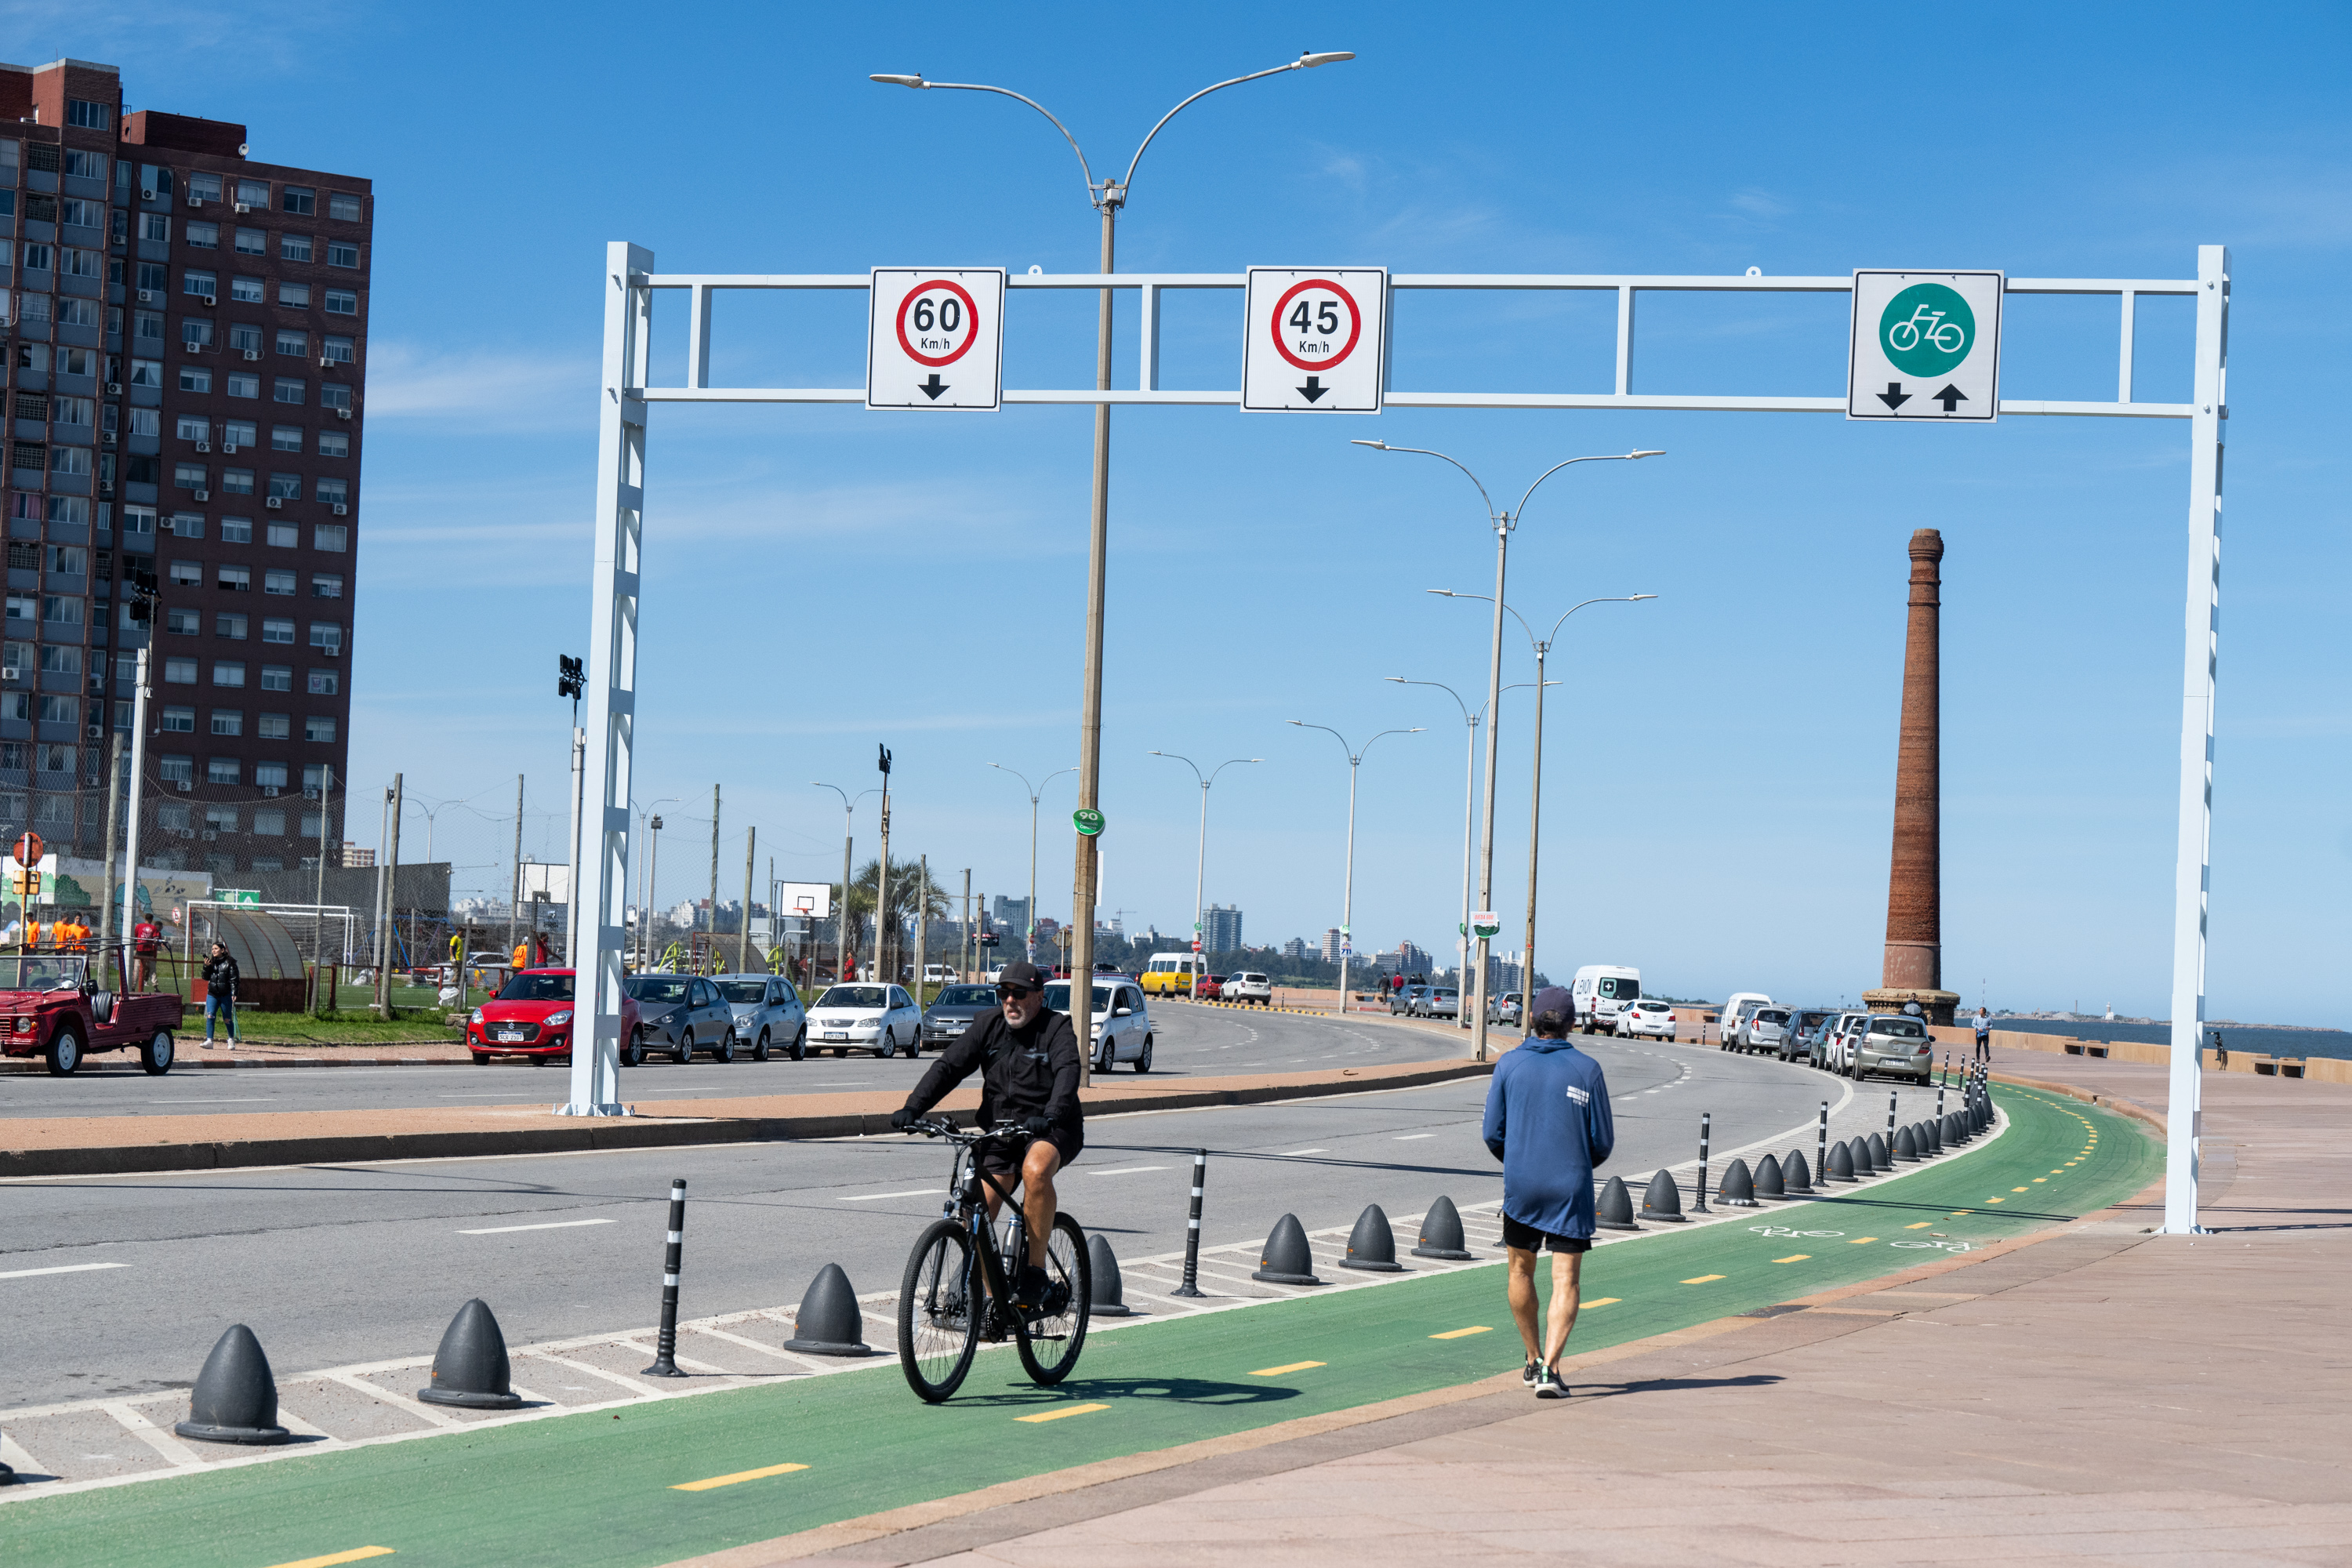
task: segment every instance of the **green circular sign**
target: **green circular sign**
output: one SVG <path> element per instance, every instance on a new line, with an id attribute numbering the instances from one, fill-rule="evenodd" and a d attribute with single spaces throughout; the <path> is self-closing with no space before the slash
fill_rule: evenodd
<path id="1" fill-rule="evenodd" d="M 1956 367 L 1968 356 L 1976 338 L 1976 324 L 1969 304 L 1958 292 L 1941 283 L 1920 283 L 1898 291 L 1883 310 L 1878 328 L 1880 346 L 1892 364 L 1907 374 L 1923 378 L 1940 377 Z"/>
<path id="2" fill-rule="evenodd" d="M 1097 809 L 1082 807 L 1074 812 L 1073 820 L 1077 832 L 1089 837 L 1099 835 L 1106 826 L 1106 818 Z"/>

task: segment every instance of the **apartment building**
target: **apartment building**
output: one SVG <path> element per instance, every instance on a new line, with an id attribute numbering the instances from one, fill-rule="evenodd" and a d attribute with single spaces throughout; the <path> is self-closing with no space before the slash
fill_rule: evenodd
<path id="1" fill-rule="evenodd" d="M 251 159 L 245 126 L 145 110 L 127 114 L 116 68 L 67 58 L 38 68 L 0 64 L 0 290 L 11 425 L 5 645 L 0 659 L 0 824 L 33 826 L 53 845 L 94 855 L 104 830 L 110 737 L 122 735 L 128 767 L 138 650 L 151 648 L 142 862 L 211 873 L 216 885 L 314 866 L 322 844 L 340 845 L 349 714 L 373 204 L 368 180 Z M 151 622 L 134 615 L 134 589 L 151 581 L 158 595 Z"/>

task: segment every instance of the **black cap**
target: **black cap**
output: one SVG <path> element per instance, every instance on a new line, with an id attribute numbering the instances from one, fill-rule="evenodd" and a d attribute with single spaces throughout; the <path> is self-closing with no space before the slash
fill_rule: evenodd
<path id="1" fill-rule="evenodd" d="M 1017 985 L 1032 989 L 1041 988 L 1046 976 L 1036 966 L 1025 962 L 1017 962 L 1002 968 L 999 977 L 999 984 Z"/>

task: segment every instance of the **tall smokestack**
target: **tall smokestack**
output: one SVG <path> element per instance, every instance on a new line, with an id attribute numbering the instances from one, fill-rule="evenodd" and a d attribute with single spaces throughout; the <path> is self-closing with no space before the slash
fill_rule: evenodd
<path id="1" fill-rule="evenodd" d="M 1938 531 L 1916 530 L 1909 541 L 1910 579 L 1887 921 L 1881 990 L 1865 993 L 1864 1001 L 1874 1011 L 1906 1011 L 1910 1003 L 1933 1024 L 1950 1024 L 1958 996 L 1942 989 L 1940 927 L 1940 840 L 1939 563 L 1945 549 Z"/>

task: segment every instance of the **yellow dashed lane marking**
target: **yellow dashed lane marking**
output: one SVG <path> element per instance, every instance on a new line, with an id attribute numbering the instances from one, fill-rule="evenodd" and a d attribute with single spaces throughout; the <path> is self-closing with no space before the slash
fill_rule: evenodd
<path id="1" fill-rule="evenodd" d="M 1580 1310 L 1588 1310 L 1618 1303 L 1622 1299 L 1615 1298 L 1600 1298 L 1588 1300 L 1580 1300 Z"/>
<path id="2" fill-rule="evenodd" d="M 1933 1222 L 1917 1222 L 1904 1227 L 1907 1229 L 1927 1228 Z"/>
<path id="3" fill-rule="evenodd" d="M 1107 1403 L 1090 1403 L 1070 1406 L 1056 1410 L 1016 1417 L 1016 1421 L 1030 1424 L 1044 1423 L 1111 1408 Z"/>
<path id="4" fill-rule="evenodd" d="M 1328 1363 L 1318 1361 L 1303 1361 L 1254 1371 L 1249 1375 L 1263 1377 L 1276 1376 L 1323 1366 Z"/>
<path id="5" fill-rule="evenodd" d="M 2000 1197 L 1991 1197 L 1985 1201 L 1992 1205 L 1997 1205 L 2005 1203 L 2005 1198 Z"/>
<path id="6" fill-rule="evenodd" d="M 1716 1281 L 1727 1277 L 1721 1274 L 1710 1274 L 1685 1279 L 1680 1282 L 1689 1285 Z"/>
<path id="7" fill-rule="evenodd" d="M 2048 1177 L 2033 1178 L 2032 1181 L 2036 1184 L 2042 1184 L 2047 1182 Z"/>
<path id="8" fill-rule="evenodd" d="M 1473 1326 L 1429 1335 L 1432 1340 L 1453 1340 L 1492 1331 L 1489 1326 Z"/>
<path id="9" fill-rule="evenodd" d="M 672 1486 L 669 1489 L 698 1491 L 711 1489 L 809 1468 L 808 1465 L 798 1463 L 784 1463 Z"/>
<path id="10" fill-rule="evenodd" d="M 1862 1245 L 1873 1242 L 1880 1238 L 1874 1237 L 1864 1237 L 1853 1238 L 1846 1244 L 1850 1245 Z"/>
<path id="11" fill-rule="evenodd" d="M 1784 1264 L 1808 1259 L 1811 1255 L 1799 1254 L 1771 1260 L 1776 1263 Z"/>
<path id="12" fill-rule="evenodd" d="M 274 1568 L 331 1568 L 335 1565 L 395 1554 L 394 1549 L 372 1545 L 330 1554 L 315 1556 L 277 1565 Z"/>
<path id="13" fill-rule="evenodd" d="M 2028 1186 L 2020 1185 L 2012 1188 L 2012 1193 L 2023 1193 L 2029 1191 Z"/>

